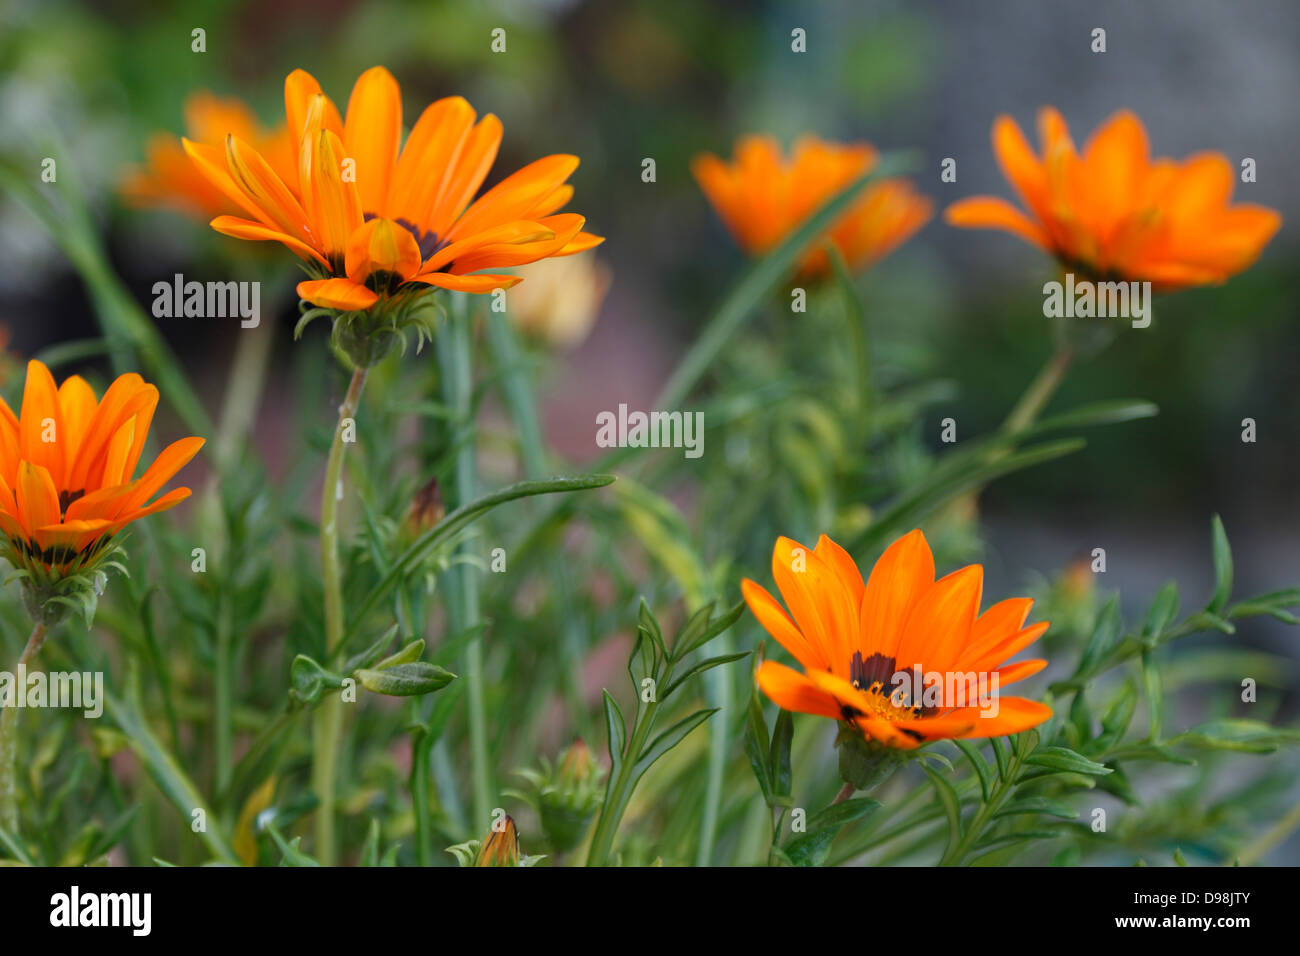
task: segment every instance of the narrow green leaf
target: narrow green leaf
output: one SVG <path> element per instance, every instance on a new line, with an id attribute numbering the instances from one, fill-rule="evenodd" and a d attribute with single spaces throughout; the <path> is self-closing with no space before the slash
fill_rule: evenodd
<path id="1" fill-rule="evenodd" d="M 923 770 L 929 779 L 935 791 L 939 803 L 948 821 L 948 834 L 945 855 L 960 844 L 962 837 L 961 810 L 959 797 L 949 782 L 931 768 L 923 766 Z"/>
<path id="2" fill-rule="evenodd" d="M 611 761 L 611 779 L 616 776 L 623 762 L 626 745 L 626 726 L 620 710 L 616 702 L 608 691 L 602 691 L 607 728 L 608 751 Z"/>
<path id="3" fill-rule="evenodd" d="M 1216 615 L 1226 606 L 1231 594 L 1233 582 L 1233 561 L 1229 544 L 1221 518 L 1216 513 L 1212 520 L 1213 560 L 1215 572 L 1215 590 L 1206 608 Z"/>
<path id="4" fill-rule="evenodd" d="M 679 721 L 657 736 L 645 749 L 636 762 L 635 769 L 638 777 L 642 774 L 665 753 L 677 745 L 693 730 L 717 712 L 718 708 L 706 708 L 695 712 Z"/>
<path id="5" fill-rule="evenodd" d="M 769 754 L 770 765 L 772 769 L 773 789 L 776 795 L 783 797 L 791 795 L 792 781 L 791 747 L 793 735 L 793 716 L 790 711 L 779 709 L 774 727 Z"/>
<path id="6" fill-rule="evenodd" d="M 976 746 L 968 741 L 954 738 L 953 742 L 966 757 L 975 771 L 979 781 L 983 799 L 986 803 L 990 796 L 992 781 L 992 770 Z"/>
<path id="7" fill-rule="evenodd" d="M 1037 750 L 1024 758 L 1025 764 L 1057 771 L 1063 771 L 1094 775 L 1102 775 L 1112 773 L 1111 769 L 1066 748 L 1049 746 Z"/>
<path id="8" fill-rule="evenodd" d="M 752 651 L 744 651 L 731 654 L 723 655 L 703 660 L 693 665 L 684 673 L 677 677 L 670 683 L 661 696 L 661 700 L 666 698 L 683 683 L 692 677 L 718 666 L 741 660 L 751 655 Z"/>
<path id="9" fill-rule="evenodd" d="M 747 713 L 743 743 L 743 748 L 765 800 L 770 807 L 773 803 L 774 789 L 773 775 L 768 746 L 768 733 L 762 710 L 762 703 L 756 688 L 751 695 Z"/>

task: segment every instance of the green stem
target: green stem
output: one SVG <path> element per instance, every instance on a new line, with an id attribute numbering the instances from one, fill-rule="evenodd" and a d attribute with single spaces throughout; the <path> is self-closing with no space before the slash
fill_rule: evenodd
<path id="1" fill-rule="evenodd" d="M 961 840 L 955 845 L 948 848 L 939 862 L 940 866 L 960 866 L 978 840 L 987 824 L 991 821 L 1016 785 L 1016 779 L 1022 761 L 1018 743 L 1013 742 L 1008 759 L 1008 768 L 1006 774 L 1002 775 L 993 790 L 988 800 L 984 802 L 969 824 Z"/>
<path id="2" fill-rule="evenodd" d="M 1009 433 L 1015 433 L 1031 426 L 1062 383 L 1073 361 L 1075 353 L 1071 346 L 1062 344 L 1057 349 L 1027 389 L 1004 423 L 1003 430 Z"/>
<path id="3" fill-rule="evenodd" d="M 344 435 L 347 420 L 355 418 L 366 377 L 366 369 L 358 366 L 354 371 L 344 400 L 339 409 L 339 416 L 327 461 L 320 510 L 320 544 L 324 601 L 325 649 L 327 657 L 340 645 L 344 634 L 343 588 L 340 562 L 338 517 L 342 486 L 342 469 L 346 446 Z M 333 865 L 336 859 L 334 818 L 336 771 L 344 715 L 341 695 L 326 694 L 313 718 L 313 787 L 320 802 L 316 815 L 316 857 L 324 865 Z"/>
<path id="4" fill-rule="evenodd" d="M 0 707 L 0 824 L 12 834 L 17 835 L 18 817 L 16 778 L 16 763 L 18 708 L 16 699 L 7 700 L 7 706 Z M 36 622 L 18 662 L 19 667 L 25 669 L 38 655 L 48 633 L 47 624 Z M 15 684 L 11 694 L 15 697 L 24 690 Z"/>
<path id="5" fill-rule="evenodd" d="M 837 804 L 851 798 L 856 791 L 855 786 L 851 783 L 846 782 L 838 792 L 832 803 Z"/>
<path id="6" fill-rule="evenodd" d="M 618 771 L 610 780 L 606 796 L 591 844 L 586 866 L 606 866 L 616 832 L 631 796 L 630 787 L 634 766 L 645 745 L 657 703 L 649 703 L 638 721 Z"/>
<path id="7" fill-rule="evenodd" d="M 464 432 L 457 436 L 452 508 L 463 506 L 473 501 L 476 484 L 475 444 L 473 440 L 473 383 L 471 321 L 465 294 L 453 294 L 450 320 L 440 344 L 443 376 L 444 399 L 453 414 L 457 429 Z M 482 636 L 474 636 L 465 649 L 465 673 L 471 752 L 472 820 L 476 834 L 486 833 L 491 823 L 493 793 L 486 717 Z M 448 601 L 447 612 L 452 633 L 462 633 L 478 624 L 480 617 L 478 571 L 473 565 L 462 563 L 449 573 L 456 587 L 454 599 Z"/>

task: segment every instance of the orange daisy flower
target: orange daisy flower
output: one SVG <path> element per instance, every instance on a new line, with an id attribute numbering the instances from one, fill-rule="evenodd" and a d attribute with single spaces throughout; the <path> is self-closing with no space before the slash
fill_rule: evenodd
<path id="1" fill-rule="evenodd" d="M 241 207 L 210 182 L 187 155 L 180 138 L 165 132 L 151 137 L 147 146 L 145 166 L 130 171 L 121 185 L 122 196 L 136 205 L 169 207 L 189 215 L 209 219 L 214 216 L 239 212 Z M 227 135 L 233 135 L 253 145 L 283 180 L 297 184 L 297 166 L 294 147 L 284 124 L 273 130 L 265 130 L 245 103 L 235 99 L 224 99 L 207 92 L 196 92 L 185 103 L 185 125 L 189 139 L 213 149 L 223 149 Z"/>
<path id="2" fill-rule="evenodd" d="M 1046 632 L 1047 622 L 1024 626 L 1033 600 L 1026 598 L 1007 599 L 980 613 L 983 567 L 972 564 L 935 581 L 934 559 L 922 531 L 913 530 L 886 549 L 865 583 L 851 556 L 823 534 L 814 550 L 785 537 L 777 539 L 772 561 L 773 576 L 790 614 L 757 582 L 742 581 L 743 598 L 763 626 L 804 668 L 803 674 L 778 662 L 764 661 L 756 675 L 765 694 L 785 710 L 822 715 L 852 725 L 867 739 L 892 748 L 912 749 L 936 739 L 993 737 L 1019 732 L 1038 725 L 1052 715 L 1049 707 L 1025 698 L 982 695 L 977 704 L 971 692 L 945 693 L 951 676 L 953 686 L 986 677 L 985 687 L 994 690 L 1039 672 L 1047 663 L 1041 659 L 1002 664 Z M 936 701 L 913 680 L 918 692 L 909 696 L 899 675 L 941 675 L 945 686 Z"/>
<path id="3" fill-rule="evenodd" d="M 480 294 L 518 283 L 518 276 L 484 273 L 480 270 L 517 266 L 551 256 L 568 255 L 590 249 L 604 240 L 583 230 L 583 216 L 557 213 L 574 193 L 566 181 L 580 163 L 574 155 L 550 155 L 527 165 L 475 199 L 494 161 L 502 136 L 501 122 L 491 113 L 479 119 L 467 101 L 457 96 L 440 99 L 425 109 L 401 146 L 402 112 L 399 86 L 388 70 L 377 66 L 363 73 L 353 88 L 344 118 L 310 74 L 296 69 L 285 83 L 286 116 L 296 152 L 297 177 L 282 176 L 267 158 L 237 134 L 227 135 L 221 148 L 185 139 L 184 147 L 202 174 L 249 217 L 219 216 L 210 223 L 217 231 L 241 239 L 280 241 L 305 260 L 316 277 L 297 286 L 300 297 L 316 305 L 342 311 L 366 310 L 382 297 L 429 286 Z"/>
<path id="4" fill-rule="evenodd" d="M 1201 152 L 1180 162 L 1166 158 L 1150 159 L 1146 130 L 1132 111 L 1118 111 L 1092 135 L 1080 156 L 1058 111 L 1047 106 L 1038 116 L 1041 155 L 1035 154 L 1016 122 L 1007 116 L 997 117 L 992 133 L 994 151 L 1002 171 L 1023 200 L 1027 213 L 999 197 L 977 196 L 958 201 L 945 210 L 948 223 L 959 227 L 1003 229 L 1057 257 L 1066 267 L 1082 270 L 1097 278 L 1149 281 L 1162 292 L 1223 281 L 1252 264 L 1282 223 L 1278 212 L 1254 204 L 1230 204 L 1236 171 L 1224 154 Z"/>
<path id="5" fill-rule="evenodd" d="M 47 366 L 34 359 L 28 365 L 20 417 L 0 398 L 0 528 L 9 540 L 9 559 L 15 566 L 54 576 L 84 568 L 86 561 L 102 554 L 115 534 L 131 521 L 171 507 L 190 496 L 189 488 L 176 488 L 150 503 L 150 499 L 198 452 L 205 440 L 193 436 L 170 444 L 139 477 L 133 478 L 159 398 L 158 390 L 133 372 L 118 377 L 99 400 L 86 380 L 74 375 L 57 387 Z"/>
<path id="6" fill-rule="evenodd" d="M 787 160 L 775 138 L 753 135 L 738 140 L 731 164 L 711 154 L 702 154 L 692 161 L 692 172 L 705 195 L 740 246 L 751 256 L 762 256 L 776 246 L 838 192 L 871 169 L 878 160 L 878 152 L 867 143 L 845 144 L 824 141 L 810 135 L 799 138 Z M 871 184 L 826 233 L 852 269 L 861 270 L 873 265 L 917 231 L 931 217 L 931 201 L 917 194 L 906 180 L 890 179 Z M 830 270 L 826 250 L 814 247 L 800 260 L 799 275 L 810 278 L 824 275 Z"/>

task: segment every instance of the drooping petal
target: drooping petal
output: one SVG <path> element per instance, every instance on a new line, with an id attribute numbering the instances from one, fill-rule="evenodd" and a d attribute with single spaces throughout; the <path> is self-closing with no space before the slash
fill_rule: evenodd
<path id="1" fill-rule="evenodd" d="M 347 312 L 364 310 L 378 301 L 379 296 L 364 285 L 346 277 L 338 277 L 329 279 L 315 280 L 306 280 L 297 284 L 296 291 L 300 298 L 318 306 Z"/>
<path id="2" fill-rule="evenodd" d="M 345 260 L 347 276 L 355 282 L 362 282 L 373 273 L 386 272 L 397 276 L 404 282 L 421 269 L 421 259 L 419 246 L 410 231 L 388 219 L 372 219 L 353 232 L 348 245 Z"/>

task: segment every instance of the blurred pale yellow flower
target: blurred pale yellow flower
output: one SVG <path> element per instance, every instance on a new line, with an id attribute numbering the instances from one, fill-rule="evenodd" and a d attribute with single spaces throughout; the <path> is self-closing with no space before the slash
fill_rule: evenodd
<path id="1" fill-rule="evenodd" d="M 569 257 L 546 259 L 520 267 L 515 273 L 528 280 L 510 290 L 508 315 L 520 332 L 560 348 L 571 348 L 580 343 L 590 332 L 609 287 L 611 279 L 611 270 L 593 254 L 582 254 Z"/>

